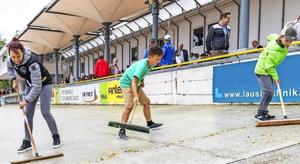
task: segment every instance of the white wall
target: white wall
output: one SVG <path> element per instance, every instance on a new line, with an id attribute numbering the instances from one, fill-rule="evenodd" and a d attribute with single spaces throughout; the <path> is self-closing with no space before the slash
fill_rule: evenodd
<path id="1" fill-rule="evenodd" d="M 262 5 L 261 8 L 262 13 L 261 18 L 261 31 L 260 40 L 261 44 L 265 45 L 267 41 L 266 42 L 266 38 L 269 34 L 276 33 L 280 33 L 281 28 L 282 10 L 282 0 L 262 0 L 261 5 Z"/>
<path id="2" fill-rule="evenodd" d="M 212 104 L 212 80 L 213 66 L 208 66 L 206 67 L 192 68 L 184 70 L 175 70 L 173 71 L 154 74 L 151 74 L 145 77 L 145 84 L 144 91 L 150 99 L 152 104 L 172 104 L 176 105 L 181 104 L 187 104 L 191 105 L 198 104 Z M 103 81 L 99 81 L 92 84 L 84 84 L 80 85 L 80 89 L 78 89 L 78 86 L 68 86 L 62 87 L 61 91 L 65 89 L 84 90 L 97 89 L 97 93 L 99 93 L 99 83 Z M 83 101 L 65 102 L 62 99 L 61 103 L 68 103 L 83 104 L 87 103 Z M 77 94 L 80 98 L 81 94 L 79 93 L 73 94 Z M 95 103 L 99 104 L 99 100 Z M 189 75 L 193 74 L 193 76 Z"/>
<path id="3" fill-rule="evenodd" d="M 255 40 L 259 40 L 258 35 L 258 30 L 259 18 L 258 20 L 259 14 L 259 0 L 251 0 L 250 3 L 250 7 L 249 11 L 250 9 L 249 20 L 249 45 L 247 46 L 252 47 L 252 41 Z"/>
<path id="4" fill-rule="evenodd" d="M 55 74 L 56 70 L 56 67 L 55 62 L 52 62 L 44 61 L 44 64 L 42 64 L 46 67 L 50 74 Z M 59 68 L 61 68 L 61 64 L 59 62 L 58 66 L 59 70 L 58 71 L 59 74 L 62 74 L 62 70 Z"/>
<path id="5" fill-rule="evenodd" d="M 285 18 L 284 22 L 286 23 L 293 20 L 296 20 L 300 15 L 299 8 L 300 10 L 300 1 L 298 0 L 286 0 L 285 5 L 286 5 L 285 8 Z"/>

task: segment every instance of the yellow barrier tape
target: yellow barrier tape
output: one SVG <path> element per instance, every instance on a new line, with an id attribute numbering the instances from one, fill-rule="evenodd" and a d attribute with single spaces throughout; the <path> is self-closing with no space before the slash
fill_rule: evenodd
<path id="1" fill-rule="evenodd" d="M 211 61 L 219 59 L 228 58 L 228 57 L 244 55 L 251 53 L 255 53 L 260 52 L 264 50 L 264 48 L 261 48 L 257 49 L 253 49 L 242 51 L 231 53 L 229 54 L 212 57 L 201 59 L 185 62 L 177 64 L 173 64 L 164 66 L 157 67 L 152 70 L 157 70 L 170 68 L 180 66 L 187 65 L 195 63 L 199 63 L 204 62 Z M 94 79 L 82 81 L 71 83 L 69 84 L 79 84 L 96 81 L 112 78 L 121 76 L 123 74 L 116 74 L 118 75 L 113 75 L 101 78 Z M 300 41 L 294 41 L 291 45 L 291 46 L 300 45 Z M 69 85 L 67 84 L 61 84 L 60 86 Z"/>

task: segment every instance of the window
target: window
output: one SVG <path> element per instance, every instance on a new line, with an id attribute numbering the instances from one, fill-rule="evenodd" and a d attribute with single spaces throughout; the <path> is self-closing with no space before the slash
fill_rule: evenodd
<path id="1" fill-rule="evenodd" d="M 113 63 L 113 59 L 116 57 L 116 53 L 112 53 L 111 55 L 111 59 L 109 60 L 111 60 L 109 64 L 112 63 Z"/>
<path id="2" fill-rule="evenodd" d="M 138 59 L 138 47 L 135 47 L 131 49 L 131 60 L 133 61 L 137 61 Z"/>
<path id="3" fill-rule="evenodd" d="M 69 74 L 72 74 L 73 76 L 73 66 L 70 66 Z"/>
<path id="4" fill-rule="evenodd" d="M 96 58 L 94 58 L 94 64 L 92 65 L 95 65 L 96 64 L 98 59 Z"/>
<path id="5" fill-rule="evenodd" d="M 199 27 L 201 28 L 197 28 L 193 30 L 193 47 L 200 46 L 204 45 L 203 44 L 203 27 Z"/>
<path id="6" fill-rule="evenodd" d="M 81 63 L 81 72 L 83 75 L 85 71 L 84 67 L 84 63 Z"/>

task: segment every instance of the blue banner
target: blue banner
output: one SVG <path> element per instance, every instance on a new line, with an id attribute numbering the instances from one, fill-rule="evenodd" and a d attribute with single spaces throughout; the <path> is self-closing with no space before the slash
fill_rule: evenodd
<path id="1" fill-rule="evenodd" d="M 244 103 L 259 102 L 262 95 L 262 92 L 257 81 L 254 73 L 254 69 L 257 61 L 252 61 L 250 62 L 246 62 L 234 64 L 225 65 L 221 66 L 215 66 L 213 69 L 213 102 L 220 103 Z M 285 102 L 300 102 L 300 56 L 298 53 L 297 55 L 289 56 L 279 65 L 277 69 L 280 79 L 283 98 Z M 276 88 L 275 89 L 275 94 L 273 98 L 273 102 L 279 102 L 279 96 Z"/>

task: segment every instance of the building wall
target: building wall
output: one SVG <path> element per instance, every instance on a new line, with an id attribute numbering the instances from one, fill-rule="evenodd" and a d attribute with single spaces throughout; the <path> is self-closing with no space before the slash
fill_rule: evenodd
<path id="1" fill-rule="evenodd" d="M 251 0 L 250 3 L 250 7 L 249 11 L 250 9 L 249 20 L 249 45 L 247 46 L 251 47 L 251 44 L 253 40 L 257 40 L 259 41 L 258 35 L 258 31 L 259 19 L 258 20 L 259 14 L 259 0 Z"/>
<path id="2" fill-rule="evenodd" d="M 282 10 L 283 0 L 261 0 L 261 19 L 260 32 L 259 29 L 259 4 L 260 0 L 251 0 L 250 3 L 249 36 L 249 47 L 251 47 L 251 42 L 254 40 L 259 40 L 261 45 L 265 45 L 267 35 L 274 33 L 280 33 L 282 22 Z M 189 51 L 189 43 L 193 44 L 193 30 L 204 26 L 204 20 L 202 16 L 197 13 L 187 15 L 187 17 L 192 23 L 192 35 L 189 34 L 189 23 L 183 19 L 173 21 L 179 26 L 179 35 L 177 35 L 176 27 L 171 23 L 164 23 L 163 27 L 168 30 L 167 32 L 172 38 L 175 49 L 177 49 L 177 44 L 182 43 L 184 44 L 184 48 Z M 229 2 L 223 5 L 218 5 L 219 9 L 224 12 L 231 12 L 232 17 L 229 26 L 231 27 L 232 31 L 230 39 L 230 46 L 229 50 L 232 52 L 238 49 L 238 17 L 238 6 L 230 0 Z M 300 0 L 285 0 L 285 5 L 284 24 L 295 19 L 300 15 L 298 9 L 300 5 Z M 123 69 L 125 70 L 129 64 L 132 64 L 131 57 L 131 49 L 137 46 L 137 41 L 129 36 L 126 40 L 132 44 L 129 50 L 129 44 L 123 40 L 119 41 L 124 45 L 123 50 Z M 206 18 L 206 25 L 204 29 L 205 39 L 208 31 L 208 25 L 215 23 L 219 21 L 219 11 L 212 7 L 202 12 L 202 13 Z M 139 40 L 138 55 L 139 60 L 143 58 L 146 47 L 149 45 L 149 41 L 151 37 L 151 32 L 146 32 L 147 40 L 147 46 L 146 44 L 146 38 L 139 33 L 135 33 L 135 37 Z M 119 60 L 119 66 L 122 70 L 122 47 L 120 44 L 112 43 L 117 47 L 116 51 L 116 55 Z M 191 52 L 201 54 L 204 50 L 204 46 L 195 46 L 191 45 Z M 163 38 L 166 33 L 159 25 L 159 38 Z M 89 66 L 91 71 L 93 67 L 92 59 L 89 64 L 86 59 L 86 71 Z M 111 48 L 111 54 L 115 51 L 113 46 Z M 179 39 L 178 43 L 177 43 L 177 36 Z M 103 52 L 95 52 L 101 54 Z M 99 56 L 95 55 L 95 59 Z M 85 75 L 89 72 L 85 71 Z"/>
<path id="3" fill-rule="evenodd" d="M 269 34 L 274 33 L 280 33 L 281 29 L 282 9 L 282 4 L 283 0 L 265 0 L 261 1 L 261 9 L 262 13 L 261 18 L 261 30 L 260 41 L 262 45 L 265 45 L 267 43 L 266 38 Z"/>

